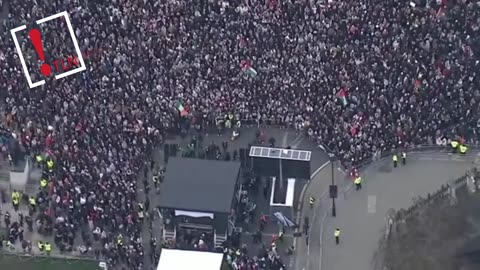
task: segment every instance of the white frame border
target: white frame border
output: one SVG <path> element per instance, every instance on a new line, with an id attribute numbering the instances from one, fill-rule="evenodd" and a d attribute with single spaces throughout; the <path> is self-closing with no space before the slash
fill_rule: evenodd
<path id="1" fill-rule="evenodd" d="M 54 15 L 35 21 L 38 25 L 46 22 L 63 16 L 64 17 L 77 54 L 80 63 L 80 67 L 64 73 L 55 76 L 55 80 L 86 70 L 86 68 L 75 34 L 67 11 L 63 11 Z M 32 83 L 31 78 L 26 65 L 23 54 L 20 47 L 15 33 L 26 29 L 26 24 L 18 27 L 11 30 L 11 32 L 17 51 L 19 55 L 23 70 L 27 78 L 28 83 L 30 88 L 34 88 L 41 85 L 45 84 L 45 80 L 37 81 L 39 82 Z"/>

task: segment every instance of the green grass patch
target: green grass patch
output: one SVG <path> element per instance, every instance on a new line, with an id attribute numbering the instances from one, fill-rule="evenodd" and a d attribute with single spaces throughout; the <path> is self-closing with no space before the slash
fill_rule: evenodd
<path id="1" fill-rule="evenodd" d="M 99 270 L 98 262 L 94 261 L 71 259 L 64 259 L 54 258 L 40 257 L 24 256 L 12 255 L 0 254 L 0 269 L 11 270 Z"/>

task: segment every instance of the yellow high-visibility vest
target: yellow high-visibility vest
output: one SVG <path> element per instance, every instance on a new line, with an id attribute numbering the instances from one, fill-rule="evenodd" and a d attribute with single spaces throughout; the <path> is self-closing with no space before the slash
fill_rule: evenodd
<path id="1" fill-rule="evenodd" d="M 468 148 L 466 148 L 468 147 L 464 145 L 460 145 L 460 153 L 465 154 L 466 153 Z"/>
<path id="2" fill-rule="evenodd" d="M 341 236 L 340 235 L 340 230 L 335 230 L 334 236 L 337 237 Z"/>
<path id="3" fill-rule="evenodd" d="M 395 153 L 393 156 L 393 160 L 394 162 L 398 161 L 398 157 Z"/>
<path id="4" fill-rule="evenodd" d="M 12 201 L 19 201 L 20 197 L 20 194 L 19 193 L 15 191 L 16 192 L 13 192 L 11 196 L 12 196 Z"/>
<path id="5" fill-rule="evenodd" d="M 39 163 L 41 163 L 43 159 L 41 155 L 37 155 L 36 157 L 36 161 Z"/>
<path id="6" fill-rule="evenodd" d="M 43 188 L 47 187 L 48 183 L 49 182 L 45 179 L 42 179 L 40 182 L 40 186 Z"/>
<path id="7" fill-rule="evenodd" d="M 54 162 L 52 160 L 48 160 L 47 163 L 47 165 L 48 169 L 52 169 L 54 165 Z"/>
<path id="8" fill-rule="evenodd" d="M 357 177 L 354 182 L 356 184 L 361 184 L 361 177 Z"/>
<path id="9" fill-rule="evenodd" d="M 451 143 L 450 142 L 452 148 L 456 149 L 457 148 L 459 144 L 458 141 L 454 140 L 452 140 Z"/>
<path id="10" fill-rule="evenodd" d="M 29 199 L 29 204 L 33 206 L 34 205 L 36 205 L 36 201 L 35 198 L 31 197 Z"/>
<path id="11" fill-rule="evenodd" d="M 46 252 L 50 252 L 52 249 L 52 247 L 50 243 L 46 243 L 45 246 L 45 250 Z"/>

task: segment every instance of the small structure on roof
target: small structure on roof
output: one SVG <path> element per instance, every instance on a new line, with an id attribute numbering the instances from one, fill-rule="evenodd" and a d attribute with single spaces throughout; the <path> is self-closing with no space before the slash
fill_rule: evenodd
<path id="1" fill-rule="evenodd" d="M 157 268 L 157 270 L 190 270 L 194 269 L 199 270 L 220 270 L 222 265 L 223 258 L 223 254 L 219 253 L 206 252 L 196 251 L 191 251 L 172 249 L 163 249 L 160 258 Z"/>
<path id="2" fill-rule="evenodd" d="M 250 157 L 270 158 L 275 159 L 279 159 L 299 161 L 310 161 L 311 155 L 311 151 L 301 150 L 289 149 L 275 148 L 255 146 L 250 147 Z"/>

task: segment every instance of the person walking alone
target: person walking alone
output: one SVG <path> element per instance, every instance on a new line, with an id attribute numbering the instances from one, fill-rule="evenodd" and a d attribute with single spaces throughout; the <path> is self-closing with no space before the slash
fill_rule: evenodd
<path id="1" fill-rule="evenodd" d="M 354 181 L 354 182 L 356 189 L 356 190 L 360 190 L 362 187 L 362 180 L 361 176 L 357 176 Z"/>
<path id="2" fill-rule="evenodd" d="M 336 228 L 334 234 L 336 245 L 339 245 L 340 233 L 340 229 L 338 228 Z"/>

